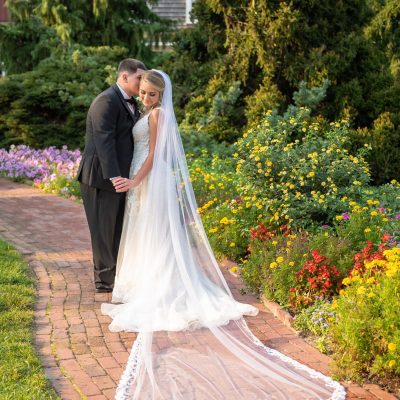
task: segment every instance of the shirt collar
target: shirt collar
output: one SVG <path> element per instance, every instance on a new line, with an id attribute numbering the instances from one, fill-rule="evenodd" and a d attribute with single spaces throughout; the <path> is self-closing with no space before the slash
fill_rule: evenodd
<path id="1" fill-rule="evenodd" d="M 124 99 L 129 99 L 131 98 L 122 88 L 118 83 L 116 83 L 123 96 Z"/>

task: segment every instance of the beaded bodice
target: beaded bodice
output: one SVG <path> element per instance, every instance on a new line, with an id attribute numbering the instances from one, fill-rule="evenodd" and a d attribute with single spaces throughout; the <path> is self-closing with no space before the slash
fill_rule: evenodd
<path id="1" fill-rule="evenodd" d="M 147 157 L 149 152 L 149 113 L 138 120 L 134 126 L 132 131 L 134 142 L 134 152 L 131 166 L 130 171 L 130 179 L 137 173 Z"/>
<path id="2" fill-rule="evenodd" d="M 150 136 L 149 125 L 149 113 L 138 120 L 132 130 L 134 145 L 134 150 L 132 162 L 131 164 L 129 177 L 132 179 L 138 172 L 148 156 L 149 150 L 149 140 Z M 139 209 L 143 190 L 143 184 L 138 187 L 129 189 L 127 193 L 125 214 L 125 218 L 129 218 L 137 213 Z"/>

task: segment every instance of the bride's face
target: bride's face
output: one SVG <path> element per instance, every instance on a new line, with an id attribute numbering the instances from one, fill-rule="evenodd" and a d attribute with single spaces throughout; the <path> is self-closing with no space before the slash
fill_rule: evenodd
<path id="1" fill-rule="evenodd" d="M 139 96 L 143 104 L 146 108 L 151 108 L 155 105 L 158 104 L 160 97 L 160 92 L 152 85 L 147 81 L 142 79 L 141 84 L 140 82 Z"/>

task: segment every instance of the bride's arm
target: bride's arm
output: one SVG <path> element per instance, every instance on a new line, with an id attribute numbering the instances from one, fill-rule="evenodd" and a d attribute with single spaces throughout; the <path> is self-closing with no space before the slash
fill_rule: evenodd
<path id="1" fill-rule="evenodd" d="M 136 175 L 135 175 L 133 179 L 119 178 L 112 181 L 117 192 L 124 192 L 131 188 L 138 186 L 149 173 L 152 169 L 156 144 L 157 136 L 158 119 L 159 115 L 159 109 L 155 109 L 150 112 L 149 118 L 149 129 L 150 133 L 149 140 L 149 154 Z"/>

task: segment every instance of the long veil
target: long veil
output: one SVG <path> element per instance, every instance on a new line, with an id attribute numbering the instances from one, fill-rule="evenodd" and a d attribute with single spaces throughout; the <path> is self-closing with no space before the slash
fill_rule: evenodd
<path id="1" fill-rule="evenodd" d="M 144 269 L 143 273 L 151 283 L 163 267 L 163 257 L 174 258 L 176 276 L 185 292 L 188 302 L 195 306 L 198 323 L 194 320 L 185 329 L 158 330 L 140 329 L 131 351 L 128 362 L 117 389 L 116 399 L 164 400 L 237 399 L 249 400 L 264 399 L 345 399 L 345 390 L 340 384 L 272 349 L 265 347 L 251 332 L 242 316 L 215 321 L 210 313 L 203 291 L 204 282 L 228 296 L 232 295 L 213 254 L 200 218 L 187 167 L 186 160 L 173 108 L 171 82 L 167 74 L 158 70 L 165 80 L 165 88 L 160 109 L 154 163 L 147 182 L 146 195 L 135 218 L 135 242 L 140 251 L 141 263 Z M 166 239 L 173 245 L 164 253 Z M 148 293 L 149 305 L 153 294 Z M 151 305 L 146 311 L 151 314 Z"/>

